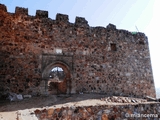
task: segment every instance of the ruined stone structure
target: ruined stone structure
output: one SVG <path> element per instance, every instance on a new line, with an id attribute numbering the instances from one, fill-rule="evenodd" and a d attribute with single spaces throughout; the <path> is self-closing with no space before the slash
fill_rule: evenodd
<path id="1" fill-rule="evenodd" d="M 37 109 L 34 111 L 35 115 L 36 117 L 37 115 L 38 120 L 42 120 L 44 119 L 48 120 L 57 119 L 67 119 L 80 120 L 78 119 L 87 120 L 98 120 L 96 119 L 105 120 L 119 120 L 123 119 L 130 120 L 134 120 L 138 118 L 139 120 L 142 119 L 146 120 L 149 119 L 158 120 L 160 117 L 160 108 L 158 107 L 160 104 L 158 103 L 152 103 L 148 104 L 141 104 L 137 105 L 133 104 L 129 105 L 108 105 L 94 106 L 90 106 L 72 107 L 74 106 L 68 107 L 55 108 L 43 109 L 41 110 Z M 19 119 L 22 118 L 20 115 L 18 117 Z M 32 119 L 34 117 L 32 116 L 31 116 Z M 29 111 L 28 114 L 30 115 Z M 33 115 L 33 113 L 31 114 Z M 135 114 L 136 113 L 138 114 Z"/>
<path id="2" fill-rule="evenodd" d="M 85 19 L 81 17 L 76 17 L 75 23 L 70 23 L 68 19 L 68 15 L 57 14 L 55 20 L 48 18 L 48 12 L 46 11 L 37 10 L 35 16 L 28 15 L 28 9 L 19 7 L 16 6 L 15 13 L 8 13 L 5 5 L 0 4 L 0 92 L 7 90 L 12 92 L 24 94 L 43 94 L 47 92 L 55 94 L 92 93 L 101 93 L 111 95 L 136 96 L 138 97 L 149 96 L 155 97 L 155 91 L 152 73 L 149 50 L 147 37 L 142 32 L 134 33 L 124 30 L 118 30 L 115 25 L 109 24 L 106 28 L 102 27 L 91 27 Z M 60 73 L 62 80 L 58 79 Z M 51 91 L 48 90 L 51 85 Z M 53 69 L 57 69 L 57 71 L 53 71 Z M 56 75 L 57 79 L 54 78 Z"/>

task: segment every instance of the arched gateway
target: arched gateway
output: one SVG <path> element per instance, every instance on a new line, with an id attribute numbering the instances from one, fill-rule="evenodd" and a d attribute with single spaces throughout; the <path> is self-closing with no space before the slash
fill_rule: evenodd
<path id="1" fill-rule="evenodd" d="M 42 78 L 46 80 L 46 90 L 48 90 L 50 94 L 69 94 L 71 90 L 71 77 L 70 70 L 68 66 L 68 65 L 63 62 L 59 61 L 55 61 L 55 62 L 48 65 L 44 70 L 42 74 Z"/>

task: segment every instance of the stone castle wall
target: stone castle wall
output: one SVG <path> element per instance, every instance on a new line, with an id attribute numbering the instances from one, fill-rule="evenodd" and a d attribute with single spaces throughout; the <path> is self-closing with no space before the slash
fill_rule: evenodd
<path id="1" fill-rule="evenodd" d="M 15 13 L 8 13 L 5 5 L 0 4 L 0 70 L 0 91 L 8 89 L 13 92 L 27 94 L 46 90 L 47 71 L 56 64 L 62 63 L 62 65 L 66 65 L 69 72 L 66 74 L 69 74 L 67 79 L 70 79 L 66 83 L 66 93 L 77 93 L 81 92 L 90 93 L 102 93 L 112 95 L 137 96 L 137 97 L 150 96 L 155 97 L 155 90 L 151 66 L 149 50 L 147 37 L 142 33 L 132 33 L 128 31 L 116 29 L 116 26 L 109 24 L 106 28 L 102 27 L 90 27 L 85 19 L 81 17 L 76 17 L 75 23 L 70 23 L 68 20 L 68 15 L 57 14 L 55 20 L 48 18 L 48 12 L 46 11 L 37 10 L 35 16 L 28 15 L 28 9 L 24 8 L 16 7 Z"/>

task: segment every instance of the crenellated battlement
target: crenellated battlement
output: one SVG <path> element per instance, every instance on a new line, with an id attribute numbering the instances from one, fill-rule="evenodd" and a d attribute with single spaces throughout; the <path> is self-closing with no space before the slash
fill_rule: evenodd
<path id="1" fill-rule="evenodd" d="M 88 21 L 84 19 L 86 18 L 80 17 L 76 17 L 75 21 L 75 25 L 79 27 L 89 27 L 88 22 Z"/>
<path id="2" fill-rule="evenodd" d="M 5 11 L 3 12 L 7 12 L 7 8 L 4 4 L 0 4 L 0 10 Z"/>
<path id="3" fill-rule="evenodd" d="M 48 11 L 37 10 L 36 13 L 36 17 L 39 18 L 48 18 Z"/>
<path id="4" fill-rule="evenodd" d="M 68 15 L 58 13 L 56 16 L 56 21 L 61 22 L 61 21 L 65 22 L 69 22 L 69 20 Z"/>
<path id="5" fill-rule="evenodd" d="M 16 15 L 28 15 L 28 8 L 16 7 L 15 12 Z"/>
<path id="6" fill-rule="evenodd" d="M 126 30 L 118 30 L 115 25 L 114 25 L 110 23 L 105 27 L 90 27 L 87 20 L 85 18 L 81 17 L 76 17 L 75 20 L 75 22 L 73 23 L 75 27 L 77 27 L 88 30 L 89 29 L 94 29 L 91 31 L 95 32 L 92 34 L 99 34 L 99 35 L 107 33 L 105 32 L 114 31 L 119 31 L 117 32 L 122 33 L 128 36 L 128 35 L 132 35 L 134 37 L 141 37 L 146 38 L 145 34 L 144 33 L 136 32 L 130 32 Z M 45 23 L 47 23 L 47 18 L 48 20 L 48 22 L 52 20 L 49 18 L 48 17 L 48 11 L 42 10 L 36 10 L 36 12 L 35 16 L 32 16 L 32 19 L 38 19 L 36 18 L 41 19 L 43 20 L 45 17 Z M 28 8 L 18 7 L 15 8 L 15 13 L 13 13 L 13 15 L 20 16 L 30 17 L 30 15 L 28 13 Z M 65 14 L 63 14 L 57 13 L 55 20 L 57 24 L 61 23 L 62 22 L 68 24 L 69 22 L 69 16 Z M 7 8 L 4 4 L 0 4 L 0 10 L 6 12 L 7 12 Z"/>
<path id="7" fill-rule="evenodd" d="M 116 28 L 116 26 L 112 24 L 109 23 L 108 27 L 107 25 L 107 29 L 110 29 L 115 30 Z"/>

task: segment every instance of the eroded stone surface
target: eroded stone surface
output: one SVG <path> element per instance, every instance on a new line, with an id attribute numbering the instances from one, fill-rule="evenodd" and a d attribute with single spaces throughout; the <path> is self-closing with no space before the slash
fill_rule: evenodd
<path id="1" fill-rule="evenodd" d="M 74 23 L 68 23 L 68 15 L 58 14 L 57 13 L 56 20 L 48 19 L 48 12 L 39 10 L 36 12 L 36 16 L 32 16 L 28 15 L 28 9 L 16 7 L 16 13 L 8 13 L 4 5 L 0 4 L 0 70 L 0 91 L 4 91 L 8 90 L 12 92 L 24 94 L 41 94 L 46 92 L 47 88 L 46 84 L 47 76 L 44 77 L 43 74 L 49 65 L 53 65 L 60 62 L 63 63 L 70 72 L 65 82 L 67 88 L 65 92 L 68 93 L 102 93 L 110 95 L 135 96 L 141 97 L 146 96 L 150 96 L 155 97 L 155 91 L 151 65 L 147 38 L 144 34 L 139 32 L 135 34 L 125 30 L 117 30 L 115 25 L 109 24 L 106 28 L 102 27 L 90 27 L 85 19 L 86 18 L 77 17 Z M 108 117 L 104 115 L 103 118 Z"/>

